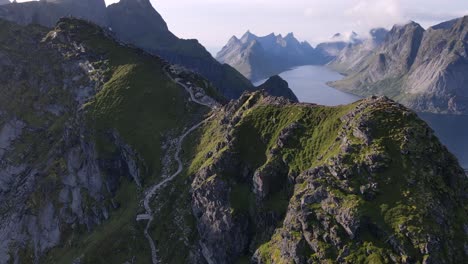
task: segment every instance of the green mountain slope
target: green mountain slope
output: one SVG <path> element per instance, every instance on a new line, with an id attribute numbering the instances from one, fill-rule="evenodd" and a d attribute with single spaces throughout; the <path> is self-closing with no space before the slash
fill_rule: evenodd
<path id="1" fill-rule="evenodd" d="M 254 263 L 455 263 L 463 261 L 468 253 L 463 248 L 467 245 L 466 220 L 467 179 L 456 160 L 438 141 L 430 128 L 413 113 L 385 98 L 370 98 L 348 106 L 328 107 L 289 103 L 285 100 L 273 98 L 257 93 L 242 98 L 229 106 L 206 128 L 200 144 L 205 148 L 195 157 L 191 168 L 194 172 L 192 207 L 196 217 L 205 259 L 209 259 L 214 263 L 234 263 L 250 259 Z M 206 148 L 207 138 L 213 139 L 213 134 L 218 139 Z"/>
<path id="2" fill-rule="evenodd" d="M 164 144 L 172 134 L 179 134 L 185 126 L 201 118 L 207 110 L 189 102 L 187 93 L 165 74 L 167 63 L 142 51 L 122 46 L 112 39 L 100 28 L 92 24 L 73 19 L 62 19 L 51 33 L 43 27 L 31 26 L 23 27 L 1 20 L 1 55 L 2 81 L 1 87 L 2 161 L 2 191 L 0 198 L 11 202 L 2 205 L 1 237 L 3 241 L 0 262 L 17 259 L 23 264 L 38 260 L 48 263 L 69 263 L 78 258 L 87 263 L 119 262 L 135 258 L 145 264 L 150 250 L 142 234 L 142 228 L 135 220 L 143 188 L 161 177 Z M 13 189 L 23 190 L 14 194 Z M 114 251 L 125 248 L 119 254 Z"/>
<path id="3" fill-rule="evenodd" d="M 141 50 L 129 47 L 114 40 L 110 33 L 92 23 L 63 17 L 52 31 L 39 26 L 20 26 L 0 19 L 0 263 L 321 263 L 334 262 L 357 263 L 459 263 L 467 258 L 467 178 L 454 157 L 439 142 L 430 128 L 412 112 L 386 98 L 369 98 L 347 106 L 331 107 L 295 103 L 285 98 L 268 96 L 262 92 L 246 93 L 239 99 L 222 107 L 211 98 L 225 101 L 206 79 L 168 63 Z"/>

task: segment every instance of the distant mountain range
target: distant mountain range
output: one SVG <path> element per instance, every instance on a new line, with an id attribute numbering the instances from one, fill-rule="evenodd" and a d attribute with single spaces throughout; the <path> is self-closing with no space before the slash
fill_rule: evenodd
<path id="1" fill-rule="evenodd" d="M 211 81 L 225 97 L 231 99 L 239 97 L 246 90 L 254 90 L 253 85 L 233 68 L 228 65 L 217 62 L 204 47 L 195 40 L 188 40 L 180 39 L 170 32 L 165 22 L 158 12 L 153 8 L 149 0 L 124 0 L 106 7 L 104 0 L 50 0 L 46 1 L 36 1 L 7 4 L 0 6 L 0 18 L 15 22 L 24 25 L 34 23 L 49 27 L 53 27 L 60 17 L 69 16 L 86 19 L 105 27 L 109 28 L 116 34 L 118 38 L 126 43 L 134 45 L 156 55 L 160 56 L 172 63 L 182 65 L 202 75 Z"/>
<path id="2" fill-rule="evenodd" d="M 300 65 L 315 64 L 321 60 L 321 57 L 308 42 L 299 42 L 294 36 L 292 32 L 284 37 L 273 33 L 267 36 L 259 37 L 248 31 L 239 39 L 234 35 L 217 55 L 216 59 L 222 63 L 227 63 L 236 69 L 249 79 L 253 81 L 257 81 L 279 73 L 291 67 Z"/>
<path id="3" fill-rule="evenodd" d="M 364 96 L 371 95 L 386 95 L 418 111 L 453 114 L 468 114 L 468 16 L 445 22 L 424 30 L 419 24 L 412 22 L 405 25 L 394 26 L 385 36 L 384 41 L 380 39 L 373 39 L 345 48 L 329 66 L 347 75 L 345 79 L 332 83 L 333 86 L 343 90 Z"/>
<path id="4" fill-rule="evenodd" d="M 254 82 L 268 78 L 270 76 L 278 74 L 293 67 L 304 65 L 323 65 L 335 59 L 347 46 L 364 42 L 357 33 L 353 32 L 346 37 L 345 34 L 337 33 L 329 40 L 318 45 L 315 49 L 306 41 L 302 42 L 295 38 L 294 34 L 290 33 L 284 37 L 273 33 L 262 37 L 257 36 L 248 31 L 239 39 L 234 35 L 216 56 L 218 61 L 229 64 L 240 72 L 247 78 Z M 374 31 L 380 34 L 383 29 L 379 29 Z"/>

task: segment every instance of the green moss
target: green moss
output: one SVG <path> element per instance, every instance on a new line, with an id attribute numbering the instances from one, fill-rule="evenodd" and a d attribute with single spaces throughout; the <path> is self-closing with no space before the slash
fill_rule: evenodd
<path id="1" fill-rule="evenodd" d="M 317 165 L 328 158 L 334 156 L 338 153 L 338 146 L 334 145 L 337 135 L 337 131 L 342 126 L 340 118 L 354 106 L 332 107 L 325 107 L 317 106 L 313 107 L 292 105 L 287 107 L 269 106 L 259 106 L 247 112 L 238 127 L 239 151 L 244 160 L 253 167 L 260 167 L 268 158 L 267 153 L 274 147 L 279 136 L 283 129 L 294 123 L 298 124 L 298 128 L 294 132 L 294 137 L 289 140 L 281 150 L 282 160 L 286 160 L 291 171 L 300 172 Z M 323 157 L 319 161 L 318 157 Z"/>

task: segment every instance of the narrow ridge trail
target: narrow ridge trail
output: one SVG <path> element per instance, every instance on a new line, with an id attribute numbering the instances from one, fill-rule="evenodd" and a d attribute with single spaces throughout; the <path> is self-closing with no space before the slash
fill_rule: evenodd
<path id="1" fill-rule="evenodd" d="M 215 115 L 211 115 L 211 116 L 196 124 L 190 128 L 183 134 L 177 139 L 176 146 L 176 150 L 174 154 L 173 159 L 177 162 L 178 166 L 177 171 L 170 176 L 164 179 L 160 182 L 152 186 L 145 192 L 145 196 L 143 200 L 143 204 L 145 209 L 145 213 L 143 214 L 137 215 L 136 220 L 139 221 L 148 221 L 146 226 L 144 230 L 144 235 L 148 241 L 151 249 L 152 261 L 153 264 L 159 263 L 157 252 L 156 244 L 149 233 L 149 229 L 154 219 L 153 216 L 153 210 L 151 209 L 150 202 L 160 189 L 164 187 L 168 183 L 174 180 L 184 169 L 183 163 L 180 157 L 180 153 L 182 148 L 183 143 L 186 137 L 205 123 L 211 119 Z M 194 103 L 214 109 L 217 108 L 217 104 L 211 104 L 202 102 L 196 99 L 191 89 L 181 82 L 172 78 L 166 71 L 166 75 L 173 81 L 184 88 L 189 94 L 191 99 Z"/>

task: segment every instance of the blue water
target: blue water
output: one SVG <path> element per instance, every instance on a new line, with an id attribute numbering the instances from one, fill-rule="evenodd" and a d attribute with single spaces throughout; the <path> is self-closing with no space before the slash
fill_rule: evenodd
<path id="1" fill-rule="evenodd" d="M 433 114 L 425 113 L 419 113 L 419 116 L 431 126 L 442 143 L 446 145 L 449 150 L 458 158 L 461 165 L 466 169 L 468 169 L 468 116 L 442 115 Z"/>
<path id="2" fill-rule="evenodd" d="M 360 97 L 340 91 L 326 85 L 326 82 L 340 80 L 343 76 L 323 66 L 302 66 L 282 73 L 279 75 L 288 82 L 290 87 L 301 102 L 314 103 L 322 105 L 332 106 L 351 103 L 360 99 Z M 468 169 L 468 116 L 441 115 L 422 113 L 418 115 L 431 126 L 441 141 L 459 159 L 461 166 Z M 265 80 L 255 83 L 255 85 L 262 84 Z"/>
<path id="3" fill-rule="evenodd" d="M 347 93 L 341 91 L 326 85 L 326 82 L 340 80 L 343 76 L 323 66 L 301 66 L 285 72 L 281 73 L 280 76 L 289 83 L 289 86 L 301 102 L 305 102 L 314 103 L 322 105 L 333 106 L 352 103 L 360 99 L 360 97 Z M 263 80 L 255 83 L 256 86 L 263 83 L 266 80 Z"/>

